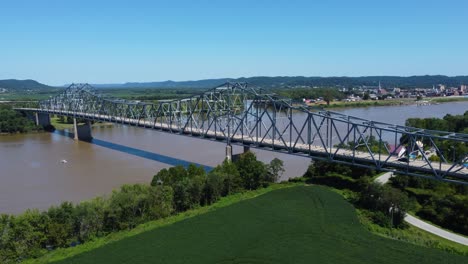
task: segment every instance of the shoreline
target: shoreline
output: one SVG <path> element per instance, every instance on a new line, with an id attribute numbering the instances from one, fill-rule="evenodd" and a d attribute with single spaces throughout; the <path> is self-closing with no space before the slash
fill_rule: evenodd
<path id="1" fill-rule="evenodd" d="M 357 102 L 337 103 L 332 103 L 329 105 L 322 104 L 316 105 L 308 105 L 308 108 L 312 108 L 311 109 L 320 107 L 326 110 L 330 109 L 331 110 L 341 109 L 348 108 L 346 109 L 361 108 L 375 107 L 390 106 L 405 106 L 416 105 L 427 106 L 441 104 L 457 102 L 468 102 L 468 97 L 459 97 L 455 98 L 436 98 L 428 100 L 418 100 L 420 101 L 412 100 L 388 100 L 372 101 L 370 100 Z"/>

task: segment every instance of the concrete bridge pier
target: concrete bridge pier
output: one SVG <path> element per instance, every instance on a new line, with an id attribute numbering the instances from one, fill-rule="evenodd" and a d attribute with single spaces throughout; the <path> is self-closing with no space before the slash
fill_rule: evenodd
<path id="1" fill-rule="evenodd" d="M 250 151 L 250 146 L 243 146 L 243 153 L 245 153 L 249 151 Z"/>
<path id="2" fill-rule="evenodd" d="M 40 113 L 36 112 L 35 115 L 35 121 L 37 126 L 40 126 L 38 125 L 45 127 L 51 125 L 50 119 L 50 115 L 46 113 Z"/>
<path id="3" fill-rule="evenodd" d="M 228 161 L 232 161 L 232 146 L 229 144 L 227 144 L 226 147 L 226 156 L 225 156 Z"/>
<path id="4" fill-rule="evenodd" d="M 226 158 L 230 161 L 236 161 L 242 154 L 247 152 L 250 151 L 250 146 L 243 146 L 243 152 L 238 154 L 233 154 L 232 150 L 232 146 L 231 145 L 227 145 L 226 148 Z"/>
<path id="5" fill-rule="evenodd" d="M 91 122 L 87 120 L 84 125 L 78 125 L 77 122 L 76 118 L 73 118 L 74 138 L 76 140 L 86 140 L 84 141 L 90 140 L 94 137 L 92 137 L 91 126 Z"/>

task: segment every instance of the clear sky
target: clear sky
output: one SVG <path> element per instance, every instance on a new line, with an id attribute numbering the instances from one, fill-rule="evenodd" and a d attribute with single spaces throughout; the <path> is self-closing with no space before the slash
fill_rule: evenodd
<path id="1" fill-rule="evenodd" d="M 0 78 L 34 79 L 47 84 L 56 85 L 74 82 L 107 83 L 202 79 L 209 78 L 263 76 L 338 76 L 443 74 L 448 75 L 468 75 L 468 0 L 390 0 L 386 1 L 374 0 L 286 0 L 229 0 L 156 1 L 44 0 L 0 0 Z"/>

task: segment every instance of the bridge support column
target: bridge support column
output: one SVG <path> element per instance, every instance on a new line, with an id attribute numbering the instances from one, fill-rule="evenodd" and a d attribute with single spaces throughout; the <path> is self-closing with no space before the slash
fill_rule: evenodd
<path id="1" fill-rule="evenodd" d="M 73 122 L 74 136 L 74 140 L 79 140 L 78 135 L 78 130 L 76 118 L 73 118 Z"/>
<path id="2" fill-rule="evenodd" d="M 246 153 L 246 152 L 250 151 L 250 146 L 243 146 L 243 151 L 242 153 L 234 154 L 233 153 L 232 148 L 229 144 L 230 150 L 229 148 L 230 157 L 232 157 L 228 160 L 234 161 L 234 162 L 238 160 L 242 154 Z M 226 150 L 226 155 L 228 152 L 226 148 Z"/>
<path id="3" fill-rule="evenodd" d="M 46 113 L 40 113 L 36 112 L 35 115 L 35 117 L 36 125 L 46 127 L 51 125 L 50 119 L 50 115 Z"/>
<path id="4" fill-rule="evenodd" d="M 226 158 L 228 161 L 232 161 L 232 146 L 228 144 L 227 146 L 226 144 Z"/>
<path id="5" fill-rule="evenodd" d="M 247 153 L 246 152 L 250 151 L 250 146 L 244 146 L 243 149 L 243 153 Z"/>
<path id="6" fill-rule="evenodd" d="M 91 125 L 90 121 L 86 121 L 86 123 L 82 125 L 78 125 L 76 119 L 77 118 L 73 118 L 74 130 L 74 139 L 77 140 L 86 140 L 84 141 L 90 140 L 92 139 L 91 126 Z"/>

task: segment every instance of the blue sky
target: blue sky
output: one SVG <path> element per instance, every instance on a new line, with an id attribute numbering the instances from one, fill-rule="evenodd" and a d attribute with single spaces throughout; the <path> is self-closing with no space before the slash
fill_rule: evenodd
<path id="1" fill-rule="evenodd" d="M 468 0 L 422 1 L 333 0 L 321 1 L 282 0 L 274 1 L 216 0 L 168 1 L 104 1 L 0 0 L 0 78 L 34 79 L 47 84 L 58 85 L 72 82 L 111 83 L 134 81 L 192 80 L 209 78 L 261 76 L 338 76 L 442 74 L 451 75 L 468 75 Z"/>

